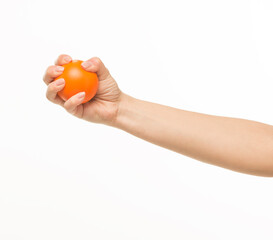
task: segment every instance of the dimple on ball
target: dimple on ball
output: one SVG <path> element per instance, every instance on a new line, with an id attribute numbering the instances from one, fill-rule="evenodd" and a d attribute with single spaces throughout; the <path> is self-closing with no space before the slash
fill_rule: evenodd
<path id="1" fill-rule="evenodd" d="M 70 63 L 62 65 L 64 67 L 64 71 L 63 72 L 60 76 L 55 79 L 55 81 L 61 78 L 65 79 L 65 86 L 62 90 L 58 92 L 58 95 L 65 101 L 66 101 L 71 97 L 76 94 L 80 92 L 85 92 L 85 97 L 82 103 L 85 103 L 91 100 L 95 95 L 97 91 L 98 87 L 98 78 L 96 73 L 89 72 L 85 71 L 81 65 L 83 61 L 79 60 L 72 60 Z"/>

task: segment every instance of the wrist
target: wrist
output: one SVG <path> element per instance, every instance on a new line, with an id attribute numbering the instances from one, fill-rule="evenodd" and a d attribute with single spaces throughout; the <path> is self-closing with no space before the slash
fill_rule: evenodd
<path id="1" fill-rule="evenodd" d="M 117 108 L 115 117 L 111 123 L 110 125 L 113 127 L 118 128 L 120 128 L 122 124 L 122 120 L 128 111 L 131 107 L 130 106 L 134 100 L 134 98 L 122 92 L 121 93 L 119 99 L 117 103 Z"/>

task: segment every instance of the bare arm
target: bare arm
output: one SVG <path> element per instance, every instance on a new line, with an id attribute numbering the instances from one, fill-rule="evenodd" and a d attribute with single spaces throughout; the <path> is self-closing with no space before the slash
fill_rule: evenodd
<path id="1" fill-rule="evenodd" d="M 117 117 L 114 126 L 145 140 L 198 160 L 226 168 L 236 171 L 257 175 L 268 176 L 273 176 L 273 126 L 257 122 L 242 119 L 232 118 L 202 114 L 173 108 L 136 99 L 124 94 L 122 94 Z"/>
<path id="2" fill-rule="evenodd" d="M 140 138 L 198 160 L 236 171 L 254 175 L 267 176 L 273 177 L 273 126 L 253 121 L 204 114 L 177 109 L 136 99 L 121 92 L 116 82 L 102 62 L 99 58 L 92 58 L 85 62 L 82 66 L 86 71 L 96 72 L 99 79 L 99 87 L 95 98 L 89 102 L 82 104 L 83 100 L 83 96 L 79 93 L 64 101 L 58 96 L 58 92 L 65 87 L 65 78 L 63 82 L 53 80 L 61 74 L 62 70 L 58 69 L 58 65 L 62 65 L 72 60 L 70 56 L 66 55 L 61 55 L 57 60 L 55 65 L 48 68 L 44 76 L 44 81 L 48 86 L 46 96 L 50 101 L 63 107 L 70 113 L 77 117 L 87 121 L 106 124 L 123 130 Z"/>

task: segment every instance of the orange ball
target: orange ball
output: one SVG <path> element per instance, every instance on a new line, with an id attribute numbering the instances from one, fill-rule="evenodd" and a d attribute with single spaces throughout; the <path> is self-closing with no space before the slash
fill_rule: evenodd
<path id="1" fill-rule="evenodd" d="M 71 97 L 76 94 L 80 92 L 85 92 L 85 97 L 83 101 L 83 103 L 87 102 L 92 99 L 95 95 L 97 91 L 98 87 L 98 78 L 96 73 L 89 72 L 85 71 L 81 65 L 82 61 L 78 60 L 74 60 L 70 62 L 70 63 L 62 65 L 64 68 L 64 70 L 62 74 L 53 81 L 55 81 L 61 78 L 65 79 L 65 86 L 62 90 L 58 92 L 58 95 L 65 101 L 66 101 Z"/>

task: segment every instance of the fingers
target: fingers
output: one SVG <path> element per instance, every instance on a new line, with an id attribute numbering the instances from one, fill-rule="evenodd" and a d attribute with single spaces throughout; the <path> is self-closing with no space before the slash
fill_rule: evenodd
<path id="1" fill-rule="evenodd" d="M 47 85 L 51 82 L 57 77 L 61 75 L 63 73 L 64 67 L 60 66 L 49 66 L 47 69 L 43 78 L 43 80 Z"/>
<path id="2" fill-rule="evenodd" d="M 85 96 L 85 92 L 81 92 L 77 94 L 68 99 L 64 104 L 64 107 L 67 111 L 68 112 L 75 115 L 76 114 L 78 109 L 77 109 L 79 105 L 83 102 Z"/>
<path id="3" fill-rule="evenodd" d="M 68 63 L 73 60 L 72 59 L 69 55 L 64 54 L 61 54 L 57 59 L 55 62 L 55 65 L 63 65 Z"/>
<path id="4" fill-rule="evenodd" d="M 62 74 L 62 73 L 64 69 L 62 66 L 57 66 L 59 65 L 63 65 L 68 63 L 73 59 L 68 55 L 63 54 L 58 57 L 59 58 L 55 61 L 55 65 L 48 67 L 45 73 L 43 78 L 44 82 L 48 85 L 51 82 L 57 77 Z"/>
<path id="5" fill-rule="evenodd" d="M 58 104 L 62 106 L 70 113 L 76 115 L 78 112 L 78 106 L 82 104 L 83 101 L 85 96 L 85 92 L 81 92 L 77 94 L 76 94 L 67 100 L 66 102 L 58 96 L 58 92 L 62 90 L 64 88 L 65 84 L 65 80 L 63 79 L 59 79 L 55 81 L 50 83 L 48 86 L 46 94 L 47 99 L 52 102 L 56 104 Z"/>
<path id="6" fill-rule="evenodd" d="M 87 71 L 93 72 L 97 73 L 99 80 L 105 80 L 110 74 L 108 70 L 103 63 L 98 57 L 94 57 L 82 63 L 82 67 Z"/>
<path id="7" fill-rule="evenodd" d="M 64 105 L 64 101 L 56 94 L 63 89 L 65 85 L 65 80 L 63 79 L 59 79 L 55 81 L 50 83 L 48 86 L 46 94 L 47 99 L 52 102 L 56 104 L 58 104 L 62 106 Z"/>

